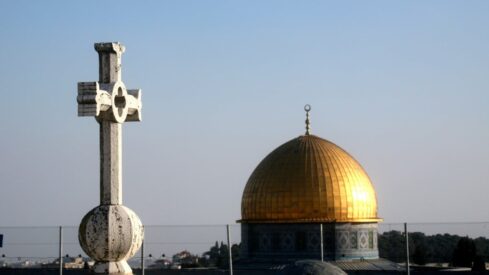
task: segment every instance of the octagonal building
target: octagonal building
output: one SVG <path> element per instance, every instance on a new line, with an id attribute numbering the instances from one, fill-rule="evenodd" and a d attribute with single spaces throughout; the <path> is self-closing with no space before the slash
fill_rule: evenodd
<path id="1" fill-rule="evenodd" d="M 374 188 L 367 174 L 360 164 L 348 153 L 334 143 L 309 133 L 309 119 L 306 119 L 306 134 L 293 139 L 278 147 L 264 158 L 254 170 L 245 187 L 242 198 L 241 211 L 242 257 L 248 259 L 272 261 L 306 259 L 321 259 L 321 238 L 323 241 L 323 256 L 325 260 L 335 261 L 339 260 L 378 259 L 377 230 L 379 219 L 377 215 L 377 201 Z"/>

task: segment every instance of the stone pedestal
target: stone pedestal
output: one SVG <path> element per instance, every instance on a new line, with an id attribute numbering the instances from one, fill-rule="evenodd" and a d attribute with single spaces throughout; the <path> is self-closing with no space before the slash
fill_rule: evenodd
<path id="1" fill-rule="evenodd" d="M 135 213 L 127 207 L 120 205 L 102 205 L 95 208 L 85 215 L 80 225 L 79 232 L 79 240 L 83 249 L 96 263 L 94 269 L 95 273 L 118 274 L 133 274 L 127 263 L 126 260 L 135 255 L 141 246 L 143 235 L 143 225 Z"/>

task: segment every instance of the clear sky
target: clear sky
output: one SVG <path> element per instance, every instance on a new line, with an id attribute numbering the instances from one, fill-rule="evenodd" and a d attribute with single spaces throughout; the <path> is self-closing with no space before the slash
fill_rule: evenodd
<path id="1" fill-rule="evenodd" d="M 76 85 L 78 81 L 96 81 L 98 77 L 98 57 L 93 48 L 93 42 L 120 41 L 126 46 L 123 62 L 123 80 L 128 88 L 141 88 L 143 92 L 143 122 L 125 123 L 123 127 L 124 204 L 134 210 L 145 224 L 229 224 L 240 218 L 240 202 L 243 189 L 251 172 L 268 153 L 281 144 L 304 133 L 304 104 L 311 104 L 312 133 L 336 143 L 356 157 L 370 175 L 377 192 L 380 216 L 388 222 L 489 221 L 489 1 L 124 1 L 0 1 L 0 80 L 2 100 L 0 111 L 0 226 L 25 225 L 77 225 L 85 213 L 99 203 L 98 125 L 93 118 L 77 118 Z"/>

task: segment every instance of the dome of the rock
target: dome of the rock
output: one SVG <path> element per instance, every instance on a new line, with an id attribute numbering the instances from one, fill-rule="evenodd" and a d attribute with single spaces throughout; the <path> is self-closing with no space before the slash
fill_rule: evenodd
<path id="1" fill-rule="evenodd" d="M 242 199 L 242 222 L 253 223 L 282 223 L 337 222 L 377 222 L 377 203 L 375 191 L 367 174 L 358 162 L 343 149 L 331 142 L 316 136 L 307 134 L 293 139 L 280 146 L 263 159 L 251 175 L 245 187 Z"/>
<path id="2" fill-rule="evenodd" d="M 378 230 L 377 201 L 375 191 L 368 176 L 360 164 L 343 149 L 331 142 L 310 134 L 309 105 L 306 105 L 306 133 L 283 144 L 266 156 L 253 171 L 244 189 L 241 205 L 241 254 L 243 258 L 252 261 L 288 261 L 300 259 L 354 260 L 379 258 L 377 239 Z"/>

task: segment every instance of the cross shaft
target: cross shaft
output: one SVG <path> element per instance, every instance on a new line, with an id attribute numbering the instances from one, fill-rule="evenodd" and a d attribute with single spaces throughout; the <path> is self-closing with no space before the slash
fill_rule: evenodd
<path id="1" fill-rule="evenodd" d="M 117 205 L 122 204 L 122 147 L 121 124 L 126 121 L 141 121 L 141 89 L 127 90 L 121 79 L 121 56 L 125 49 L 120 43 L 96 43 L 95 48 L 99 55 L 99 82 L 78 82 L 78 116 L 94 116 L 100 125 L 100 205 Z"/>

